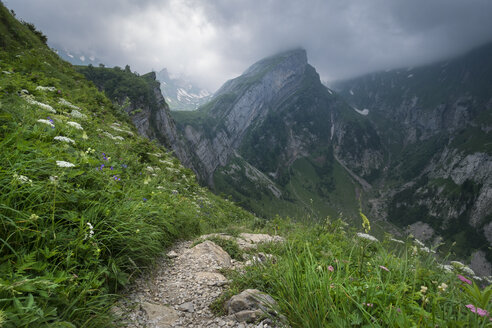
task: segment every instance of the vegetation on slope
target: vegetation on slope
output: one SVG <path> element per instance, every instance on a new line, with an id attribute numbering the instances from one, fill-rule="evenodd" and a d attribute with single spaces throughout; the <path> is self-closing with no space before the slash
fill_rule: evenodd
<path id="1" fill-rule="evenodd" d="M 223 313 L 223 302 L 232 295 L 249 288 L 255 288 L 268 293 L 278 302 L 276 309 L 292 327 L 306 328 L 333 327 L 492 327 L 491 310 L 492 286 L 484 287 L 482 278 L 471 276 L 470 269 L 457 262 L 449 264 L 435 258 L 431 250 L 415 239 L 397 240 L 388 235 L 379 241 L 369 234 L 355 233 L 354 229 L 347 229 L 347 224 L 340 219 L 312 225 L 277 218 L 267 222 L 263 232 L 279 233 L 287 237 L 286 243 L 265 245 L 257 251 L 274 255 L 273 260 L 248 266 L 243 272 L 226 272 L 233 281 L 229 288 L 212 306 L 213 311 Z"/>
<path id="2" fill-rule="evenodd" d="M 3 46 L 0 55 L 0 317 L 4 327 L 110 327 L 110 316 L 107 311 L 117 297 L 115 293 L 152 264 L 154 259 L 162 253 L 163 249 L 177 239 L 190 237 L 205 230 L 222 227 L 231 222 L 254 219 L 251 215 L 201 188 L 190 170 L 186 169 L 162 147 L 137 136 L 127 117 L 116 111 L 111 102 L 69 64 L 62 61 L 23 25 L 16 21 L 4 7 L 0 4 L 0 27 Z"/>

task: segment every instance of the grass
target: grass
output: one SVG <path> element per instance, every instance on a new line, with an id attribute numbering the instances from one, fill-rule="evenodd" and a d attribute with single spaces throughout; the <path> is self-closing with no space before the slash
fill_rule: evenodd
<path id="1" fill-rule="evenodd" d="M 479 287 L 480 281 L 467 283 L 460 280 L 456 272 L 450 273 L 440 268 L 440 261 L 414 244 L 412 240 L 396 242 L 387 237 L 379 242 L 372 242 L 355 236 L 353 231 L 347 231 L 346 225 L 341 220 L 308 226 L 287 220 L 278 220 L 266 224 L 265 232 L 279 232 L 288 237 L 285 245 L 264 245 L 262 251 L 274 254 L 277 260 L 265 266 L 248 266 L 244 273 L 228 272 L 229 277 L 234 280 L 229 289 L 212 305 L 212 309 L 221 313 L 224 303 L 231 295 L 248 288 L 257 288 L 268 293 L 275 298 L 278 304 L 277 310 L 286 317 L 290 326 L 295 327 L 486 327 L 491 327 L 490 315 L 481 316 L 469 310 L 470 304 L 489 313 L 492 309 L 491 303 L 492 287 Z"/>
<path id="2" fill-rule="evenodd" d="M 109 310 L 118 297 L 118 292 L 153 265 L 155 259 L 175 241 L 243 222 L 255 222 L 253 216 L 199 186 L 193 173 L 184 167 L 165 148 L 138 136 L 128 117 L 112 105 L 110 101 L 68 63 L 62 61 L 29 31 L 28 27 L 16 21 L 0 3 L 0 28 L 5 46 L 0 51 L 0 327 L 110 327 L 113 320 Z"/>

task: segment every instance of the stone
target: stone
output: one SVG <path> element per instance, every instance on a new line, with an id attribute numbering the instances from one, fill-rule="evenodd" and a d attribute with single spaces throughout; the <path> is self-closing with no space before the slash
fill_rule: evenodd
<path id="1" fill-rule="evenodd" d="M 229 316 L 232 318 L 236 321 L 239 322 L 253 323 L 259 319 L 260 319 L 264 312 L 260 310 L 244 310 L 238 312 L 231 315 Z"/>
<path id="2" fill-rule="evenodd" d="M 170 327 L 177 319 L 178 321 L 179 316 L 177 311 L 167 306 L 155 304 L 147 302 L 141 303 L 141 307 L 146 313 L 148 317 L 150 322 L 161 328 L 165 328 Z"/>
<path id="3" fill-rule="evenodd" d="M 240 237 L 241 238 L 247 242 L 254 243 L 254 244 L 270 242 L 283 242 L 285 238 L 278 236 L 271 236 L 267 234 L 256 234 L 246 233 L 242 233 L 241 232 Z"/>
<path id="4" fill-rule="evenodd" d="M 171 251 L 167 253 L 166 256 L 171 259 L 178 257 L 178 255 L 175 251 Z"/>
<path id="5" fill-rule="evenodd" d="M 198 272 L 195 274 L 195 278 L 198 282 L 203 283 L 205 283 L 209 285 L 223 285 L 228 283 L 228 280 L 222 274 L 214 272 Z"/>
<path id="6" fill-rule="evenodd" d="M 193 303 L 189 302 L 186 302 L 178 306 L 178 310 L 185 312 L 193 313 L 194 311 L 194 307 Z"/>
<path id="7" fill-rule="evenodd" d="M 186 251 L 182 256 L 183 260 L 185 259 L 189 259 L 193 260 L 203 267 L 208 267 L 212 264 L 220 268 L 227 268 L 232 265 L 231 258 L 228 253 L 224 251 L 221 247 L 211 241 L 207 240 Z"/>
<path id="8" fill-rule="evenodd" d="M 248 289 L 238 294 L 233 296 L 226 302 L 225 307 L 228 314 L 240 322 L 253 322 L 260 318 L 263 314 L 276 312 L 272 309 L 277 305 L 275 301 L 271 296 L 256 289 Z"/>

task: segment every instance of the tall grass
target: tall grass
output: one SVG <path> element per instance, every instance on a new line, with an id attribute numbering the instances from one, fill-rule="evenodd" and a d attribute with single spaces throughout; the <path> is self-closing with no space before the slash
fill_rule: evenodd
<path id="1" fill-rule="evenodd" d="M 67 64 L 62 62 L 47 48 L 0 50 L 0 73 L 0 90 L 0 323 L 5 327 L 110 327 L 112 319 L 109 310 L 117 298 L 117 293 L 135 277 L 153 265 L 154 261 L 173 241 L 190 237 L 205 231 L 253 220 L 253 216 L 200 187 L 191 171 L 185 168 L 165 148 L 137 136 L 135 129 L 113 107 L 108 99 Z M 51 106 L 57 113 L 51 112 L 31 100 Z M 60 167 L 57 161 L 70 162 L 74 167 Z M 58 136 L 69 138 L 74 142 L 54 140 Z M 83 115 L 79 117 L 72 114 L 73 106 Z M 38 89 L 37 86 L 54 87 L 53 91 Z M 82 126 L 83 131 L 69 124 L 74 121 Z"/>
<path id="2" fill-rule="evenodd" d="M 481 287 L 479 281 L 469 284 L 460 280 L 456 273 L 446 272 L 439 268 L 439 260 L 432 254 L 415 247 L 411 240 L 397 242 L 387 239 L 376 242 L 357 237 L 352 231 L 346 231 L 345 225 L 341 221 L 309 226 L 289 221 L 281 222 L 277 219 L 275 229 L 289 236 L 285 246 L 264 246 L 263 251 L 275 254 L 276 260 L 268 265 L 249 267 L 243 275 L 237 274 L 232 275 L 234 281 L 231 287 L 234 293 L 246 288 L 258 288 L 271 294 L 278 303 L 278 311 L 285 316 L 292 327 L 492 327 L 490 319 L 492 287 Z M 482 316 L 470 310 L 470 304 L 489 313 Z M 273 224 L 268 224 L 267 231 L 272 231 Z"/>

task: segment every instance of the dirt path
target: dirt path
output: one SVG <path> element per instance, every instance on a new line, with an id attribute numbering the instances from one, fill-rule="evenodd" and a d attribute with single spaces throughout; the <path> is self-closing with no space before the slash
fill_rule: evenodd
<path id="1" fill-rule="evenodd" d="M 117 326 L 130 328 L 201 327 L 254 327 L 263 328 L 270 327 L 268 321 L 253 324 L 235 321 L 234 316 L 215 317 L 208 306 L 222 293 L 229 281 L 217 271 L 222 268 L 239 268 L 243 263 L 234 261 L 220 247 L 209 241 L 203 243 L 191 248 L 193 242 L 187 241 L 178 243 L 174 246 L 167 256 L 159 261 L 155 270 L 147 276 L 139 278 L 132 287 L 124 302 L 116 310 L 126 320 Z"/>

